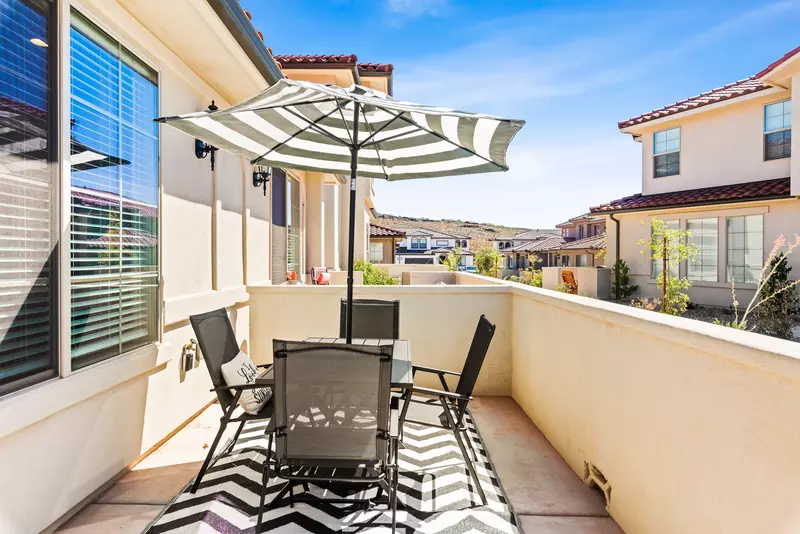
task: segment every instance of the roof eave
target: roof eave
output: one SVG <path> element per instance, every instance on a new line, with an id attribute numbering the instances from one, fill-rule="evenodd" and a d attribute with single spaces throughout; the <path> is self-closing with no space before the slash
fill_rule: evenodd
<path id="1" fill-rule="evenodd" d="M 207 0 L 209 4 L 269 85 L 272 85 L 283 78 L 280 68 L 272 57 L 263 41 L 258 36 L 247 15 L 236 0 Z"/>
<path id="2" fill-rule="evenodd" d="M 613 210 L 607 210 L 592 212 L 605 215 L 611 214 L 643 212 L 662 211 L 672 209 L 677 209 L 689 207 L 700 207 L 709 205 L 732 204 L 737 204 L 751 202 L 760 202 L 770 200 L 787 200 L 793 198 L 792 194 L 789 193 L 781 195 L 777 195 L 763 196 L 754 198 L 736 199 L 724 199 L 700 202 L 674 204 L 666 206 L 621 209 Z"/>

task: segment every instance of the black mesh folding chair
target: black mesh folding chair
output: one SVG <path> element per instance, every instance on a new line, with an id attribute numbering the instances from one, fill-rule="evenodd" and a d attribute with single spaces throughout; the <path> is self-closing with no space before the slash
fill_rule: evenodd
<path id="1" fill-rule="evenodd" d="M 277 506 L 289 493 L 290 505 L 305 500 L 319 502 L 317 497 L 294 496 L 294 487 L 299 484 L 332 482 L 357 485 L 378 486 L 378 493 L 373 502 L 386 492 L 392 516 L 392 532 L 395 528 L 397 501 L 397 479 L 398 400 L 390 397 L 393 346 L 370 346 L 279 341 L 274 340 L 275 451 L 272 461 L 265 462 L 263 475 L 265 487 L 271 475 L 288 481 L 270 502 L 270 507 Z M 365 504 L 369 500 L 343 499 L 323 499 L 327 502 Z M 263 491 L 256 533 L 260 531 L 265 504 Z"/>
<path id="2" fill-rule="evenodd" d="M 190 321 L 195 333 L 214 387 L 211 391 L 216 393 L 223 412 L 220 422 L 220 428 L 209 450 L 205 460 L 191 488 L 191 494 L 196 492 L 214 456 L 215 450 L 228 424 L 237 421 L 239 425 L 229 446 L 222 454 L 227 454 L 236 442 L 246 421 L 272 419 L 274 402 L 269 401 L 258 414 L 254 415 L 243 412 L 237 416 L 233 416 L 242 392 L 247 389 L 259 389 L 264 387 L 251 384 L 240 386 L 227 386 L 221 371 L 222 366 L 237 356 L 240 350 L 226 310 L 223 308 L 202 314 L 190 316 Z M 271 368 L 271 364 L 257 366 L 264 369 Z"/>
<path id="3" fill-rule="evenodd" d="M 369 299 L 358 299 L 353 301 L 353 319 L 352 337 L 358 339 L 399 339 L 399 301 L 388 301 Z M 347 300 L 342 298 L 340 314 L 340 327 L 339 338 L 346 338 L 346 332 Z"/>
<path id="4" fill-rule="evenodd" d="M 481 314 L 463 369 L 460 373 L 416 365 L 412 367 L 414 376 L 419 372 L 437 374 L 442 385 L 442 390 L 415 386 L 411 391 L 407 390 L 402 396 L 404 402 L 400 419 L 400 429 L 406 420 L 420 424 L 451 429 L 453 432 L 477 491 L 484 505 L 487 501 L 471 459 L 464 445 L 465 438 L 471 449 L 471 440 L 461 435 L 466 431 L 463 419 L 475 385 L 496 328 L 485 316 Z M 430 417 L 420 420 L 408 419 L 408 409 L 413 404 L 418 404 L 421 412 L 430 411 L 431 406 L 440 405 L 444 413 L 437 411 L 436 421 L 432 422 Z M 446 379 L 447 375 L 459 377 L 455 392 L 449 389 Z M 421 394 L 428 400 L 414 399 L 413 393 Z"/>

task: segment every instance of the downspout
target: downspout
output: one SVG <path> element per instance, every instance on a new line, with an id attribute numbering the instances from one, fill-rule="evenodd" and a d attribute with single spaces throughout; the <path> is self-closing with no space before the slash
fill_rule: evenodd
<path id="1" fill-rule="evenodd" d="M 613 213 L 608 215 L 610 219 L 615 222 L 615 264 L 620 258 L 620 252 L 619 248 L 620 244 L 620 221 L 616 219 Z M 620 287 L 619 274 L 619 269 L 614 269 L 615 283 L 615 287 L 618 288 Z M 619 300 L 619 295 L 615 293 L 615 299 Z"/>

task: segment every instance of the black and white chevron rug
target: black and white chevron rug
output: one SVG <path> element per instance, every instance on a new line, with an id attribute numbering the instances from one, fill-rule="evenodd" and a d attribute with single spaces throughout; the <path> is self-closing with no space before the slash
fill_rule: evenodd
<path id="1" fill-rule="evenodd" d="M 517 518 L 508 501 L 471 417 L 467 416 L 468 436 L 477 459 L 474 463 L 488 502 L 484 507 L 476 492 L 455 439 L 449 430 L 407 422 L 404 428 L 403 447 L 400 452 L 400 468 L 397 521 L 397 532 L 515 534 L 521 532 Z M 218 458 L 207 472 L 197 493 L 192 496 L 185 488 L 145 532 L 149 534 L 173 533 L 190 534 L 221 533 L 225 534 L 254 533 L 260 496 L 261 472 L 267 440 L 264 435 L 265 422 L 247 425 L 230 453 Z M 320 533 L 341 532 L 389 532 L 392 513 L 382 504 L 368 510 L 357 510 L 351 505 L 320 502 L 301 502 L 290 508 L 287 500 L 265 513 L 262 531 L 287 533 L 302 532 Z M 365 497 L 376 490 L 340 494 L 312 485 L 309 492 L 315 497 Z M 284 481 L 272 480 L 267 489 L 266 503 L 277 494 Z"/>

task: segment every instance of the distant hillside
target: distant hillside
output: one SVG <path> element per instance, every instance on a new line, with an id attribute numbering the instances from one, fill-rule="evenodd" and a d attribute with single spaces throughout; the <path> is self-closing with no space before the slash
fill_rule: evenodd
<path id="1" fill-rule="evenodd" d="M 469 248 L 474 251 L 490 243 L 495 237 L 515 235 L 526 231 L 526 228 L 509 227 L 495 224 L 446 219 L 436 220 L 425 218 L 406 217 L 393 215 L 378 214 L 376 224 L 392 228 L 419 227 L 454 235 L 466 237 L 472 240 Z"/>

